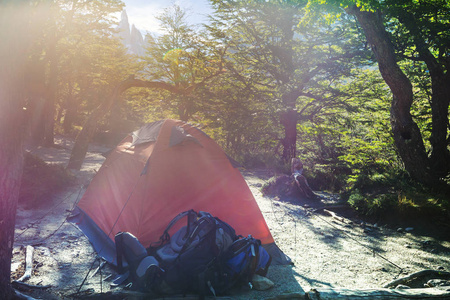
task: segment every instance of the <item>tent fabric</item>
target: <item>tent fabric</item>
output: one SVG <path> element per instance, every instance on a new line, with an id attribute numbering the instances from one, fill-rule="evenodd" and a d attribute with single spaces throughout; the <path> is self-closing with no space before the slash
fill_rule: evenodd
<path id="1" fill-rule="evenodd" d="M 132 146 L 145 143 L 148 142 L 155 142 L 157 138 L 162 125 L 164 121 L 165 120 L 160 120 L 162 121 L 158 121 L 151 123 L 150 123 L 131 133 L 131 135 L 133 139 L 131 145 Z"/>
<path id="2" fill-rule="evenodd" d="M 76 222 L 88 237 L 99 254 L 110 252 L 111 243 L 105 241 L 105 235 L 112 242 L 116 233 L 123 231 L 133 233 L 146 248 L 158 241 L 165 228 L 178 213 L 192 209 L 196 211 L 206 211 L 228 223 L 241 235 L 246 236 L 250 234 L 269 247 L 274 263 L 285 264 L 291 263 L 290 259 L 277 247 L 261 212 L 252 194 L 239 170 L 233 166 L 225 152 L 209 137 L 200 130 L 181 121 L 173 120 L 165 120 L 148 124 L 125 138 L 108 156 L 89 186 L 78 205 L 79 213 Z M 108 255 L 107 260 L 113 262 L 114 258 Z M 172 233 L 178 229 L 173 227 Z"/>

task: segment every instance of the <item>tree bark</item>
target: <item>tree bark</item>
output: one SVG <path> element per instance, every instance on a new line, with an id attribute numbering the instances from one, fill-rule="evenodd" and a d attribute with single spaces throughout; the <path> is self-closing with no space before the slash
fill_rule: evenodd
<path id="1" fill-rule="evenodd" d="M 413 96 L 412 85 L 410 81 L 402 71 L 398 65 L 395 57 L 394 48 L 385 29 L 380 12 L 374 12 L 362 11 L 355 6 L 348 9 L 348 12 L 355 15 L 364 32 L 378 62 L 379 69 L 383 78 L 390 88 L 393 94 L 391 106 L 391 126 L 396 147 L 408 173 L 415 179 L 420 182 L 430 185 L 435 185 L 438 179 L 436 175 L 432 173 L 429 166 L 428 159 L 421 133 L 417 125 L 412 118 L 410 110 L 413 100 Z"/>
<path id="2" fill-rule="evenodd" d="M 16 2 L 2 4 L 0 11 L 0 39 L 2 43 L 0 47 L 0 290 L 2 299 L 9 299 L 14 295 L 10 283 L 12 249 L 14 242 L 14 235 L 15 219 L 23 166 L 23 154 L 22 147 L 25 129 L 23 108 L 25 104 L 24 97 L 25 86 L 24 68 L 27 55 L 25 50 L 29 42 L 27 34 L 27 26 L 28 20 L 23 17 L 27 15 L 26 6 L 19 8 Z M 7 29 L 14 28 L 14 32 Z"/>
<path id="3" fill-rule="evenodd" d="M 441 64 L 441 61 L 445 60 L 445 56 L 437 58 L 432 54 L 428 46 L 423 33 L 418 26 L 417 21 L 413 13 L 406 12 L 398 16 L 402 23 L 408 29 L 416 47 L 419 57 L 427 66 L 431 80 L 431 85 L 432 95 L 431 102 L 432 124 L 430 142 L 432 147 L 429 159 L 431 170 L 440 178 L 446 177 L 450 171 L 450 152 L 448 148 L 447 136 L 449 127 L 449 118 L 448 118 L 450 99 L 450 74 L 448 71 L 448 66 L 445 62 Z"/>
<path id="4" fill-rule="evenodd" d="M 63 124 L 63 129 L 65 134 L 68 134 L 72 132 L 72 127 L 77 115 L 79 104 L 78 96 L 74 95 L 74 90 L 72 80 L 70 80 L 68 84 L 68 93 L 66 101 L 66 105 Z"/>
<path id="5" fill-rule="evenodd" d="M 56 110 L 55 106 L 56 102 L 58 81 L 58 58 L 56 48 L 56 37 L 57 36 L 53 37 L 49 47 L 49 79 L 47 96 L 45 100 L 44 121 L 44 145 L 48 147 L 54 145 L 54 134 L 55 114 Z"/>
<path id="6" fill-rule="evenodd" d="M 11 80 L 6 80 L 0 75 L 0 159 L 0 254 L 0 291 L 7 294 L 6 299 L 8 298 L 10 287 L 10 268 L 14 238 L 14 231 L 16 211 L 22 174 L 23 162 L 22 139 L 22 116 L 23 112 L 20 106 L 20 91 L 14 90 L 7 85 L 13 86 Z M 5 74 L 5 70 L 2 67 L 1 74 Z"/>
<path id="7" fill-rule="evenodd" d="M 432 75 L 432 86 L 433 92 L 431 104 L 432 114 L 432 130 L 430 140 L 432 147 L 430 158 L 430 166 L 433 171 L 438 177 L 443 178 L 450 173 L 450 155 L 449 148 L 450 140 L 447 139 L 448 135 L 449 125 L 450 78 L 450 74 L 448 70 L 445 75 L 434 77 Z"/>
<path id="8" fill-rule="evenodd" d="M 285 162 L 289 162 L 292 158 L 296 157 L 296 151 L 297 131 L 297 127 L 298 116 L 297 111 L 291 109 L 283 113 L 282 113 L 280 122 L 284 128 L 284 137 L 281 142 L 282 142 L 283 148 L 282 158 Z"/>
<path id="9" fill-rule="evenodd" d="M 286 163 L 290 163 L 292 158 L 296 157 L 297 126 L 299 119 L 299 115 L 296 109 L 296 102 L 301 93 L 302 88 L 298 88 L 290 91 L 282 95 L 282 100 L 284 104 L 287 109 L 281 114 L 280 118 L 280 122 L 284 128 L 285 133 L 284 137 L 281 142 L 283 146 L 282 158 Z"/>
<path id="10" fill-rule="evenodd" d="M 91 113 L 77 137 L 73 148 L 71 152 L 71 156 L 67 168 L 71 169 L 80 170 L 88 149 L 89 144 L 96 131 L 98 122 L 110 111 L 113 105 L 118 99 L 123 92 L 132 87 L 143 87 L 164 89 L 174 93 L 184 93 L 169 84 L 162 82 L 143 81 L 138 79 L 130 78 L 119 83 L 114 89 L 111 95 L 108 97 Z"/>

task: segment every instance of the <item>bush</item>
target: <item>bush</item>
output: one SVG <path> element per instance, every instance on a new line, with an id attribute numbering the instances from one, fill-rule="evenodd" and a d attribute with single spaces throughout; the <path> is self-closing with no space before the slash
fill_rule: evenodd
<path id="1" fill-rule="evenodd" d="M 406 172 L 402 171 L 368 174 L 360 174 L 354 178 L 353 185 L 349 192 L 345 193 L 344 198 L 346 197 L 350 206 L 363 215 L 383 218 L 392 215 L 397 215 L 399 218 L 417 216 L 424 214 L 433 214 L 435 215 L 446 214 L 450 209 L 448 196 L 434 192 L 428 188 L 421 185 L 411 179 Z"/>
<path id="2" fill-rule="evenodd" d="M 337 167 L 333 165 L 323 165 L 317 164 L 310 168 L 305 166 L 305 172 L 304 174 L 307 179 L 309 184 L 313 190 L 325 190 L 333 192 L 338 192 L 343 190 L 345 186 L 345 181 L 348 175 L 344 171 Z"/>

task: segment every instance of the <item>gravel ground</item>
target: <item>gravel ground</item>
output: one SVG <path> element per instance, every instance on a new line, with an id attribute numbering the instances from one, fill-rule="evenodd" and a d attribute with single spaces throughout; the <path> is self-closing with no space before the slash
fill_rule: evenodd
<path id="1" fill-rule="evenodd" d="M 448 239 L 436 238 L 436 230 L 424 229 L 406 225 L 407 231 L 397 231 L 398 227 L 379 226 L 372 224 L 363 225 L 353 216 L 343 219 L 337 219 L 315 208 L 339 204 L 339 196 L 319 192 L 320 199 L 312 201 L 297 199 L 283 199 L 262 196 L 260 189 L 274 173 L 266 170 L 244 170 L 243 174 L 254 195 L 278 246 L 292 259 L 294 266 L 271 266 L 267 277 L 275 283 L 274 287 L 267 291 L 241 290 L 231 297 L 238 299 L 270 299 L 282 294 L 308 291 L 311 289 L 324 287 L 358 289 L 378 288 L 395 279 L 425 269 L 430 269 L 450 271 L 450 243 Z M 99 146 L 92 146 L 81 171 L 76 173 L 77 181 L 74 185 L 59 193 L 44 206 L 37 209 L 29 210 L 19 207 L 17 212 L 16 237 L 12 263 L 13 278 L 19 278 L 23 273 L 25 254 L 24 246 L 34 244 L 34 273 L 26 283 L 33 285 L 50 285 L 46 290 L 25 290 L 24 293 L 43 299 L 68 299 L 80 289 L 86 293 L 110 291 L 110 287 L 108 281 L 102 281 L 108 275 L 115 273 L 108 265 L 94 276 L 89 275 L 84 284 L 80 287 L 95 259 L 95 253 L 87 239 L 79 229 L 65 220 L 104 160 L 101 153 L 109 149 Z M 72 141 L 61 138 L 57 141 L 61 148 L 34 148 L 29 150 L 49 162 L 66 164 L 69 158 Z M 338 215 L 348 215 L 336 209 Z"/>

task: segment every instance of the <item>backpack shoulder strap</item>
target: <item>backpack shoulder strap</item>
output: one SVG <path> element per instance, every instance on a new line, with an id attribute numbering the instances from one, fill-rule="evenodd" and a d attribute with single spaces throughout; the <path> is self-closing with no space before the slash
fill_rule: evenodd
<path id="1" fill-rule="evenodd" d="M 213 230 L 215 234 L 216 223 L 214 218 L 208 213 L 204 214 L 201 214 L 199 218 L 194 222 L 192 224 L 188 224 L 188 227 L 186 233 L 186 241 L 181 250 L 180 254 L 184 252 L 191 244 L 196 238 L 202 239 Z M 194 226 L 194 228 L 189 228 L 189 226 Z M 214 238 L 213 240 L 215 240 L 215 236 Z"/>
<path id="2" fill-rule="evenodd" d="M 166 228 L 161 236 L 159 240 L 156 244 L 151 246 L 152 248 L 160 246 L 164 244 L 171 239 L 170 238 L 169 232 L 172 227 L 180 220 L 186 216 L 188 216 L 188 229 L 186 233 L 187 234 L 189 233 L 191 224 L 193 223 L 195 219 L 197 219 L 198 214 L 192 209 L 191 210 L 182 212 L 172 219 L 172 220 Z"/>

